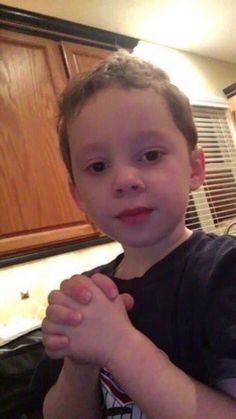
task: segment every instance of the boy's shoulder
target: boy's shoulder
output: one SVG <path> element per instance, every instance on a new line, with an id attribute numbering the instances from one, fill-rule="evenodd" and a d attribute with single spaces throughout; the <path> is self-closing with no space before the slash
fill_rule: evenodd
<path id="1" fill-rule="evenodd" d="M 219 235 L 212 233 L 206 233 L 198 231 L 195 231 L 189 241 L 185 258 L 184 282 L 186 282 L 184 289 L 200 295 L 214 289 L 229 286 L 235 278 L 236 274 L 236 236 L 226 235 Z"/>
<path id="2" fill-rule="evenodd" d="M 214 248 L 220 246 L 222 250 L 223 249 L 227 249 L 236 247 L 236 236 L 231 235 L 227 234 L 221 234 L 221 235 L 214 233 L 207 233 L 203 231 L 193 231 L 193 233 L 191 237 L 190 236 L 192 246 L 202 246 L 210 248 L 208 249 Z"/>
<path id="3" fill-rule="evenodd" d="M 188 252 L 188 258 L 190 263 L 203 263 L 212 268 L 217 265 L 221 264 L 226 261 L 230 263 L 235 263 L 236 259 L 236 236 L 228 235 L 219 235 L 212 233 L 205 233 L 201 231 L 194 231 L 189 241 Z"/>

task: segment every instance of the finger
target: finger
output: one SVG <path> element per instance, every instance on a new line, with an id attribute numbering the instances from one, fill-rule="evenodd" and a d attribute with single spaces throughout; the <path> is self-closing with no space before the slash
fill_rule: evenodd
<path id="1" fill-rule="evenodd" d="M 58 305 L 64 306 L 73 310 L 73 309 L 76 310 L 78 309 L 78 303 L 72 298 L 66 295 L 61 291 L 57 290 L 54 290 L 50 292 L 48 296 L 48 301 L 49 305 L 55 304 Z"/>
<path id="2" fill-rule="evenodd" d="M 102 274 L 98 273 L 95 274 L 91 276 L 91 280 L 97 285 L 109 299 L 113 300 L 118 296 L 119 292 L 114 282 L 108 277 Z"/>
<path id="3" fill-rule="evenodd" d="M 69 340 L 66 336 L 62 335 L 48 335 L 44 334 L 43 337 L 43 344 L 45 348 L 45 350 L 48 356 L 52 358 L 62 358 L 67 354 L 68 350 Z"/>
<path id="4" fill-rule="evenodd" d="M 122 294 L 121 293 L 121 297 L 125 306 L 126 310 L 129 311 L 133 308 L 134 304 L 134 299 L 130 294 L 126 293 Z"/>
<path id="5" fill-rule="evenodd" d="M 71 326 L 53 323 L 47 317 L 43 319 L 41 329 L 42 329 L 42 333 L 48 335 L 63 335 L 67 336 L 68 333 L 70 328 L 75 326 Z"/>
<path id="6" fill-rule="evenodd" d="M 49 305 L 46 310 L 46 316 L 48 320 L 56 324 L 68 325 L 75 326 L 81 323 L 83 316 L 82 317 L 82 312 L 77 309 L 78 310 L 73 310 L 63 306 L 54 304 L 53 305 Z"/>
<path id="7" fill-rule="evenodd" d="M 63 281 L 61 284 L 60 288 L 63 293 L 68 296 L 72 298 L 76 301 L 82 304 L 88 304 L 92 299 L 92 289 L 93 283 L 90 278 L 87 277 L 82 275 L 75 275 L 69 279 Z"/>
<path id="8" fill-rule="evenodd" d="M 68 346 L 69 342 L 69 340 L 67 336 L 63 335 L 56 335 L 44 334 L 43 337 L 43 343 L 45 347 L 49 350 L 60 350 L 64 349 Z"/>

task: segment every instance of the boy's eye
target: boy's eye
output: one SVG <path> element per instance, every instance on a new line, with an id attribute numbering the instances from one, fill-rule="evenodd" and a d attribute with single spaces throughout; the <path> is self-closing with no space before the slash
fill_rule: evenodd
<path id="1" fill-rule="evenodd" d="M 154 161 L 160 159 L 160 158 L 162 154 L 160 151 L 156 150 L 152 150 L 145 152 L 142 159 L 144 161 Z"/>
<path id="2" fill-rule="evenodd" d="M 89 170 L 93 172 L 98 173 L 102 172 L 107 169 L 107 164 L 105 162 L 101 161 L 98 161 L 93 163 L 88 167 L 88 171 Z"/>

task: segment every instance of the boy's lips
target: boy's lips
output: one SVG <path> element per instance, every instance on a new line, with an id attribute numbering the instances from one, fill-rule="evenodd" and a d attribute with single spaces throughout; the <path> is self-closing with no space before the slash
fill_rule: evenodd
<path id="1" fill-rule="evenodd" d="M 128 224 L 136 224 L 144 221 L 151 212 L 153 212 L 153 208 L 141 207 L 136 207 L 138 208 L 129 209 L 122 212 L 117 215 L 116 218 Z"/>

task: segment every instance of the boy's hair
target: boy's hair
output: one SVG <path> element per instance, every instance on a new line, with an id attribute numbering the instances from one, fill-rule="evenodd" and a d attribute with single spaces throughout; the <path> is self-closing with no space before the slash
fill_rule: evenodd
<path id="1" fill-rule="evenodd" d="M 171 83 L 167 74 L 161 69 L 142 59 L 135 57 L 123 50 L 119 50 L 109 56 L 90 71 L 82 74 L 78 74 L 73 77 L 59 99 L 59 109 L 58 128 L 60 147 L 63 159 L 72 180 L 74 180 L 73 176 L 68 135 L 68 125 L 73 118 L 78 115 L 83 106 L 89 98 L 99 90 L 112 86 L 119 86 L 124 89 L 128 89 L 132 88 L 141 89 L 152 88 L 165 99 L 176 125 L 186 139 L 189 150 L 193 150 L 196 146 L 197 142 L 197 132 L 194 124 L 191 107 L 188 99 L 176 86 Z"/>

